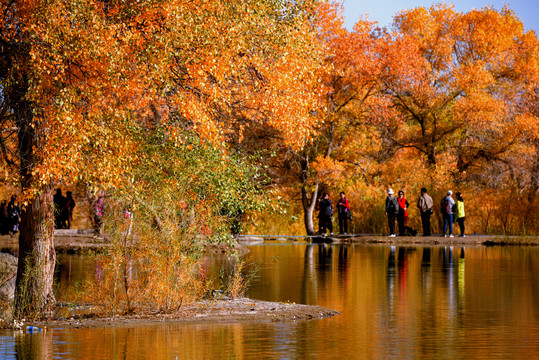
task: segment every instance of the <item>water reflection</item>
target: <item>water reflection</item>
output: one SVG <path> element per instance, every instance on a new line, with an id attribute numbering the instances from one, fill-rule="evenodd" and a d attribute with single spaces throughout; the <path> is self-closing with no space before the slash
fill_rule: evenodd
<path id="1" fill-rule="evenodd" d="M 529 354 L 525 347 L 517 346 L 532 340 L 534 350 L 539 348 L 531 333 L 537 335 L 537 281 L 528 264 L 538 269 L 538 251 L 534 248 L 521 248 L 405 247 L 320 245 L 307 245 L 301 248 L 303 255 L 302 268 L 297 267 L 299 253 L 292 245 L 280 258 L 280 273 L 275 268 L 261 278 L 260 285 L 250 291 L 251 296 L 275 300 L 282 296 L 282 284 L 301 280 L 301 289 L 289 286 L 286 299 L 331 307 L 342 312 L 342 316 L 328 321 L 332 326 L 331 333 L 346 328 L 347 347 L 338 351 L 341 355 L 350 349 L 365 348 L 388 357 L 405 358 L 410 354 L 409 358 L 422 358 L 416 352 L 425 353 L 425 357 L 451 358 L 451 351 L 461 352 L 481 348 L 477 353 L 491 354 L 504 347 Z M 524 292 L 534 292 L 523 297 L 519 306 L 508 301 L 502 306 L 491 308 L 491 303 L 512 295 L 515 277 L 532 278 L 520 283 Z M 518 329 L 519 335 L 504 333 L 516 323 L 520 323 L 527 330 Z M 478 284 L 496 284 L 498 291 L 478 290 Z M 267 246 L 253 249 L 253 257 L 267 252 Z M 525 263 L 514 262 L 514 256 L 527 258 Z M 503 325 L 495 330 L 489 325 L 490 321 Z M 490 333 L 489 342 L 476 335 Z M 492 336 L 501 342 L 493 346 Z M 532 318 L 522 315 L 532 311 Z M 280 285 L 271 285 L 269 278 Z M 392 350 L 386 346 L 393 342 Z"/>
<path id="2" fill-rule="evenodd" d="M 285 244 L 265 244 L 252 247 L 246 262 L 260 264 L 259 276 L 248 293 L 249 297 L 267 300 L 314 304 L 336 309 L 342 314 L 335 318 L 297 323 L 261 324 L 169 324 L 132 328 L 90 329 L 55 329 L 47 333 L 13 335 L 0 333 L 0 358 L 90 358 L 118 358 L 217 359 L 226 358 L 379 359 L 446 359 L 465 358 L 486 359 L 537 358 L 539 345 L 539 248 L 436 247 L 389 246 L 367 245 L 361 246 L 297 243 Z M 65 285 L 89 275 L 87 259 L 67 254 L 59 259 L 61 264 L 56 278 L 60 292 Z M 222 265 L 231 266 L 223 256 L 206 260 L 205 267 L 209 273 L 216 273 Z"/>

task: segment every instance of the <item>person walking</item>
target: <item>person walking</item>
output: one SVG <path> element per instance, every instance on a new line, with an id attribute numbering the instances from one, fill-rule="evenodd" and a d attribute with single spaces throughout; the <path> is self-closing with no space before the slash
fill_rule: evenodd
<path id="1" fill-rule="evenodd" d="M 456 221 L 459 225 L 460 230 L 461 234 L 460 233 L 459 237 L 465 237 L 465 227 L 464 223 L 465 219 L 464 202 L 462 196 L 460 192 L 458 192 L 454 195 L 456 195 L 456 213 L 455 215 Z"/>
<path id="2" fill-rule="evenodd" d="M 453 237 L 453 219 L 455 202 L 452 196 L 452 192 L 453 191 L 449 190 L 446 197 L 443 198 L 441 202 L 441 209 L 443 216 L 443 232 L 442 237 Z M 446 232 L 449 231 L 449 234 Z"/>
<path id="3" fill-rule="evenodd" d="M 72 193 L 71 191 L 67 191 L 66 196 L 64 200 L 64 206 L 61 213 L 63 227 L 67 229 L 71 229 L 71 225 L 73 217 L 73 211 L 76 204 L 73 198 Z"/>
<path id="4" fill-rule="evenodd" d="M 340 234 L 344 234 L 346 235 L 348 231 L 348 221 L 350 210 L 350 209 L 349 203 L 345 196 L 345 192 L 341 192 L 340 194 L 340 198 L 337 205 L 338 212 L 339 226 L 339 230 Z"/>
<path id="5" fill-rule="evenodd" d="M 401 189 L 398 193 L 398 198 L 397 198 L 399 205 L 399 211 L 397 216 L 397 220 L 399 231 L 399 236 L 406 236 L 406 230 L 408 223 L 409 218 L 407 210 L 409 205 L 409 204 L 406 198 L 404 198 L 404 193 Z"/>
<path id="6" fill-rule="evenodd" d="M 385 215 L 387 216 L 389 229 L 390 231 L 389 237 L 396 237 L 395 230 L 395 220 L 399 211 L 399 204 L 397 199 L 394 195 L 394 192 L 390 187 L 387 192 L 388 194 L 385 205 Z"/>
<path id="7" fill-rule="evenodd" d="M 330 231 L 330 235 L 332 236 L 334 235 L 333 230 L 332 221 L 333 209 L 331 200 L 329 198 L 329 194 L 324 193 L 320 204 L 319 223 L 320 235 L 325 235 L 327 229 Z"/>
<path id="8" fill-rule="evenodd" d="M 427 193 L 427 188 L 421 188 L 421 194 L 417 202 L 417 207 L 419 208 L 421 217 L 423 232 L 423 236 L 431 236 L 431 231 L 430 218 L 433 212 L 432 208 L 433 206 L 433 201 L 431 197 Z"/>

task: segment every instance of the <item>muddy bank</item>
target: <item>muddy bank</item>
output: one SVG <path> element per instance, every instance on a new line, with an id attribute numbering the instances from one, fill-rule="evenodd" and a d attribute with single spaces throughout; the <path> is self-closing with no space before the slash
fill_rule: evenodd
<path id="1" fill-rule="evenodd" d="M 246 235 L 238 236 L 232 245 L 222 244 L 201 243 L 206 253 L 229 253 L 232 249 L 242 255 L 249 251 L 246 245 L 258 244 L 268 240 L 279 241 L 294 241 L 303 240 L 315 243 L 352 244 L 377 244 L 400 245 L 456 245 L 460 246 L 473 245 L 498 246 L 516 245 L 539 246 L 539 237 L 535 236 L 475 235 L 468 235 L 461 237 L 456 236 L 451 238 L 438 235 L 425 237 L 421 236 L 402 236 L 392 237 L 376 234 L 354 234 L 356 235 L 322 236 L 297 236 L 275 235 L 254 236 Z M 108 240 L 102 236 L 95 236 L 92 230 L 56 230 L 54 235 L 55 249 L 59 252 L 76 252 L 82 250 L 98 250 L 108 247 Z M 13 250 L 18 249 L 18 237 L 0 236 L 0 249 Z"/>
<path id="2" fill-rule="evenodd" d="M 487 246 L 497 246 L 518 245 L 535 246 L 539 245 L 539 237 L 527 236 L 480 235 L 467 235 L 464 237 L 454 236 L 456 237 L 444 237 L 440 235 L 432 236 L 402 236 L 392 237 L 368 234 L 362 235 L 329 236 L 325 237 L 314 237 L 312 241 L 323 243 L 363 244 L 385 244 L 398 246 L 399 245 L 439 245 L 448 246 L 452 245 L 459 246 L 482 245 Z"/>
<path id="3" fill-rule="evenodd" d="M 268 241 L 291 242 L 300 240 L 315 243 L 340 244 L 385 244 L 398 246 L 399 245 L 440 245 L 444 246 L 453 245 L 461 246 L 472 245 L 497 246 L 518 245 L 535 246 L 539 245 L 539 236 L 516 236 L 494 235 L 468 235 L 461 237 L 457 235 L 453 237 L 444 237 L 440 235 L 428 236 L 402 236 L 390 237 L 386 235 L 372 234 L 349 234 L 347 235 L 323 236 L 301 236 L 279 235 L 240 235 L 237 239 L 240 244 L 251 245 L 261 243 Z"/>
<path id="4" fill-rule="evenodd" d="M 96 251 L 104 249 L 109 246 L 109 242 L 105 236 L 96 236 L 93 230 L 55 230 L 54 237 L 55 250 L 58 252 L 75 252 L 83 250 L 94 250 Z M 206 253 L 228 253 L 235 251 L 240 254 L 248 253 L 248 248 L 234 241 L 231 245 L 227 244 L 220 244 L 206 243 L 200 242 Z M 18 247 L 18 235 L 12 237 L 8 235 L 0 236 L 0 248 L 10 252 L 15 252 Z"/>
<path id="5" fill-rule="evenodd" d="M 157 313 L 153 312 L 107 317 L 86 317 L 34 322 L 26 322 L 21 326 L 24 330 L 28 326 L 34 326 L 41 329 L 64 328 L 89 328 L 146 326 L 167 323 L 183 323 L 258 322 L 278 322 L 320 319 L 340 315 L 337 311 L 317 306 L 305 305 L 283 302 L 271 302 L 241 298 L 242 299 L 229 300 L 201 301 L 194 304 L 182 306 L 178 311 L 171 313 Z"/>
<path id="6" fill-rule="evenodd" d="M 99 249 L 108 246 L 108 241 L 102 236 L 95 236 L 94 231 L 82 230 L 74 230 L 70 231 L 62 230 L 55 230 L 54 239 L 55 249 L 60 252 L 65 251 L 75 251 L 85 249 L 91 250 Z M 0 236 L 0 248 L 16 250 L 18 247 L 18 234 L 12 237 L 8 235 Z"/>

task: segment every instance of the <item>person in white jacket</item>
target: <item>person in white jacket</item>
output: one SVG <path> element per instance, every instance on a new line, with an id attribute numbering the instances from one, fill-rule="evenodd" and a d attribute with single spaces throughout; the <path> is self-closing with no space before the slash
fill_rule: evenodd
<path id="1" fill-rule="evenodd" d="M 449 190 L 446 197 L 443 198 L 441 204 L 441 209 L 443 216 L 443 237 L 453 237 L 453 210 L 455 205 L 455 201 L 452 197 L 452 192 L 453 191 Z M 447 235 L 447 230 L 449 232 Z"/>

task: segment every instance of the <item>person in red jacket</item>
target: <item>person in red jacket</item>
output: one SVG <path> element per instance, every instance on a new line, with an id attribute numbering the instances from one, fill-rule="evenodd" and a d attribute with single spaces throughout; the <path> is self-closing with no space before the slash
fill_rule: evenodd
<path id="1" fill-rule="evenodd" d="M 349 203 L 345 196 L 345 192 L 341 192 L 340 194 L 340 198 L 337 204 L 339 223 L 339 228 L 340 234 L 347 234 L 348 230 L 348 220 L 350 212 L 350 208 Z"/>
<path id="2" fill-rule="evenodd" d="M 397 215 L 397 219 L 399 231 L 399 236 L 403 236 L 407 235 L 406 230 L 408 223 L 409 218 L 407 210 L 409 204 L 406 198 L 404 198 L 404 193 L 401 189 L 398 193 L 399 211 Z"/>

